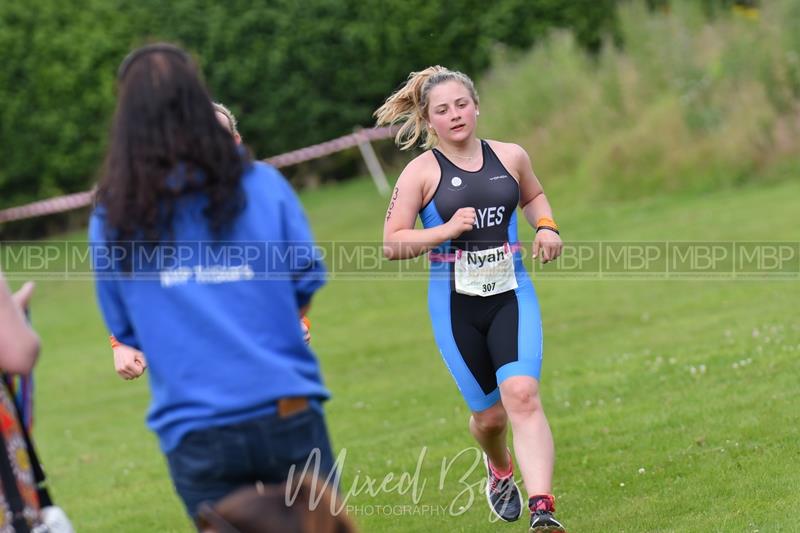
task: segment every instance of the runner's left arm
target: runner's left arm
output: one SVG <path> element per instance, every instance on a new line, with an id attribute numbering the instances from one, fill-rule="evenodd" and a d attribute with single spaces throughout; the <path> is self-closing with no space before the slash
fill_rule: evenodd
<path id="1" fill-rule="evenodd" d="M 541 184 L 533 170 L 530 158 L 525 150 L 518 146 L 514 145 L 514 160 L 520 183 L 520 206 L 526 219 L 533 228 L 537 228 L 538 222 L 543 219 L 553 220 L 553 214 L 552 209 Z M 543 229 L 537 231 L 533 245 L 533 254 L 534 258 L 540 255 L 542 262 L 546 263 L 555 259 L 562 253 L 563 244 L 559 234 L 551 230 Z"/>

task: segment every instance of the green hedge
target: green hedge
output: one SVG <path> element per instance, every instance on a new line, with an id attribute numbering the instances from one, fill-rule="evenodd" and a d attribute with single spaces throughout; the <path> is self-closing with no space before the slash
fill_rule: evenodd
<path id="1" fill-rule="evenodd" d="M 371 112 L 413 70 L 437 63 L 464 70 L 476 77 L 488 67 L 495 42 L 524 50 L 553 27 L 572 28 L 583 46 L 597 47 L 602 35 L 614 29 L 614 0 L 497 0 L 488 7 L 482 0 L 231 0 L 227 2 L 195 0 L 40 0 L 0 2 L 0 103 L 0 208 L 40 198 L 85 189 L 92 181 L 103 152 L 114 101 L 114 72 L 129 48 L 155 39 L 179 42 L 197 54 L 213 94 L 241 116 L 242 133 L 258 155 L 266 156 L 349 133 L 355 125 L 371 125 Z"/>
<path id="2" fill-rule="evenodd" d="M 724 12 L 710 20 L 703 4 L 688 0 L 682 3 L 674 2 L 670 11 L 647 11 L 642 4 L 627 4 L 618 11 L 618 27 L 625 47 L 607 46 L 591 57 L 567 33 L 556 33 L 519 58 L 493 60 L 492 70 L 479 85 L 483 100 L 480 125 L 480 135 L 521 143 L 530 153 L 536 171 L 552 198 L 601 204 L 669 193 L 695 194 L 752 183 L 794 179 L 800 174 L 800 3 L 795 0 L 773 0 L 754 14 L 740 9 Z"/>

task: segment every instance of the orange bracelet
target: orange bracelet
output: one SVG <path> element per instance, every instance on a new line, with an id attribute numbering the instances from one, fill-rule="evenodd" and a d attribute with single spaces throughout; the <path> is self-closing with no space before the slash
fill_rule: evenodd
<path id="1" fill-rule="evenodd" d="M 536 229 L 540 228 L 540 227 L 544 226 L 558 230 L 558 226 L 555 221 L 551 218 L 547 217 L 542 217 L 537 220 L 536 225 Z"/>
<path id="2" fill-rule="evenodd" d="M 308 330 L 310 331 L 311 327 L 311 323 L 310 319 L 306 316 L 302 316 L 301 320 Z"/>
<path id="3" fill-rule="evenodd" d="M 114 337 L 116 336 L 111 335 L 109 338 L 112 349 L 116 348 L 122 344 Z"/>

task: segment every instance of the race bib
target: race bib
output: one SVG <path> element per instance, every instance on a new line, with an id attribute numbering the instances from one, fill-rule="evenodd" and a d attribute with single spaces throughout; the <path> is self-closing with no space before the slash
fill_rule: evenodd
<path id="1" fill-rule="evenodd" d="M 457 250 L 455 256 L 454 272 L 455 276 L 455 288 L 457 293 L 461 294 L 485 297 L 503 293 L 517 288 L 512 249 L 506 242 L 503 246 L 479 251 L 471 251 Z"/>

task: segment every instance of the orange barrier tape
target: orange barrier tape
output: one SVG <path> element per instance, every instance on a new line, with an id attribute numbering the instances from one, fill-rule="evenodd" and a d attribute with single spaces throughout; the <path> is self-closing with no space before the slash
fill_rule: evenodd
<path id="1" fill-rule="evenodd" d="M 396 129 L 388 127 L 366 129 L 325 142 L 268 158 L 264 161 L 278 168 L 289 166 L 329 155 L 358 145 L 364 142 L 387 139 L 394 136 Z M 0 224 L 15 221 L 64 212 L 89 206 L 92 202 L 94 190 L 82 192 L 38 201 L 24 205 L 0 210 Z"/>

